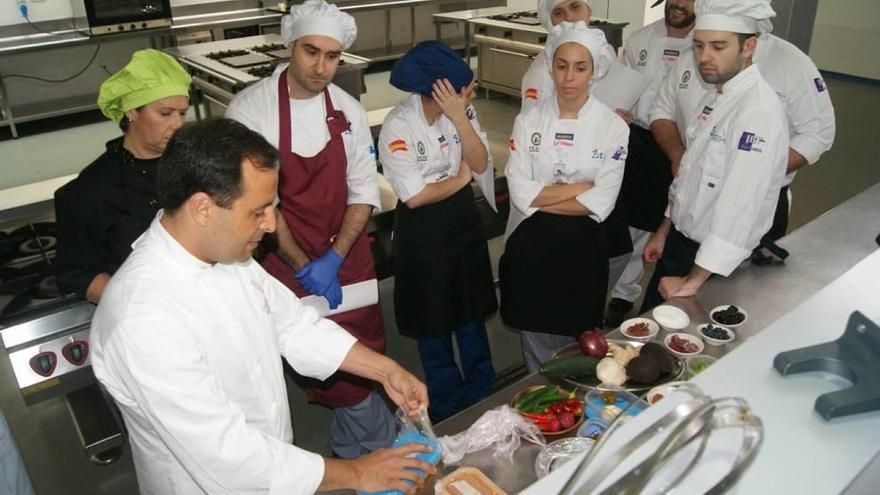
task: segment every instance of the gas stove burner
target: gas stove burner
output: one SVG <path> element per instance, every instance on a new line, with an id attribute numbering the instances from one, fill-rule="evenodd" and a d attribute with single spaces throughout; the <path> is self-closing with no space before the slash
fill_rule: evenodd
<path id="1" fill-rule="evenodd" d="M 537 12 L 520 12 L 522 13 L 505 14 L 492 16 L 488 17 L 493 20 L 503 21 L 517 24 L 521 24 L 531 26 L 540 26 L 541 22 L 537 18 Z"/>
<path id="2" fill-rule="evenodd" d="M 220 60 L 224 58 L 246 55 L 249 53 L 247 50 L 221 50 L 223 51 L 212 52 L 205 55 L 208 58 L 214 60 Z"/>
<path id="3" fill-rule="evenodd" d="M 256 52 L 263 53 L 271 52 L 279 50 L 284 50 L 286 53 L 286 46 L 280 43 L 272 43 L 270 44 L 265 44 L 252 47 L 251 50 Z"/>
<path id="4" fill-rule="evenodd" d="M 247 73 L 255 77 L 264 78 L 272 75 L 276 66 L 274 65 L 264 65 L 250 68 L 246 70 Z"/>
<path id="5" fill-rule="evenodd" d="M 39 254 L 54 249 L 57 244 L 57 238 L 53 236 L 45 236 L 41 235 L 36 237 L 24 240 L 19 247 L 20 252 L 27 255 Z"/>

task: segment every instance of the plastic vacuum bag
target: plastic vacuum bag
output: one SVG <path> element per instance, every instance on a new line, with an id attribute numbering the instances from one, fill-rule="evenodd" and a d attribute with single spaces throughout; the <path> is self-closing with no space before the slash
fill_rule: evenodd
<path id="1" fill-rule="evenodd" d="M 546 445 L 538 426 L 515 411 L 507 405 L 502 405 L 486 412 L 469 428 L 465 431 L 455 435 L 438 438 L 442 451 L 442 459 L 445 464 L 450 465 L 455 464 L 467 454 L 494 446 L 493 456 L 497 458 L 503 458 L 511 462 L 513 454 L 520 446 L 522 438 L 542 446 Z"/>

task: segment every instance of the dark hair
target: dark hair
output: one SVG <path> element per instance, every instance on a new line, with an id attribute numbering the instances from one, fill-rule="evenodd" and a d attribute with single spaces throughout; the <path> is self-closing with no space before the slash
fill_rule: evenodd
<path id="1" fill-rule="evenodd" d="M 259 168 L 277 168 L 278 152 L 261 135 L 230 119 L 216 119 L 204 121 L 188 123 L 176 132 L 168 144 L 159 162 L 157 170 L 157 191 L 159 204 L 170 213 L 180 208 L 187 199 L 197 192 L 206 192 L 223 208 L 230 208 L 232 204 L 242 193 L 242 163 L 246 158 Z"/>
<path id="2" fill-rule="evenodd" d="M 743 48 L 745 43 L 748 39 L 753 37 L 757 37 L 759 35 L 756 33 L 736 33 L 737 36 L 739 41 L 739 48 L 741 52 Z"/>
<path id="3" fill-rule="evenodd" d="M 118 125 L 122 132 L 125 134 L 128 132 L 131 122 L 125 113 L 123 113 L 122 117 L 119 122 Z M 145 105 L 136 108 L 135 110 L 139 112 L 142 111 Z"/>

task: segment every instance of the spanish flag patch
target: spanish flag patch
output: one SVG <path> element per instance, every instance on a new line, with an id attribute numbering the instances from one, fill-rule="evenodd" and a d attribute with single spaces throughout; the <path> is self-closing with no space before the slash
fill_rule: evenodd
<path id="1" fill-rule="evenodd" d="M 388 147 L 391 152 L 404 151 L 409 151 L 406 143 L 403 139 L 399 139 L 389 143 Z"/>
<path id="2" fill-rule="evenodd" d="M 537 100 L 538 98 L 538 89 L 536 88 L 528 88 L 525 93 L 526 100 L 527 99 L 532 99 Z"/>
<path id="3" fill-rule="evenodd" d="M 513 138 L 509 138 L 511 139 L 508 139 L 508 147 L 510 151 L 515 151 L 516 149 L 515 142 Z"/>

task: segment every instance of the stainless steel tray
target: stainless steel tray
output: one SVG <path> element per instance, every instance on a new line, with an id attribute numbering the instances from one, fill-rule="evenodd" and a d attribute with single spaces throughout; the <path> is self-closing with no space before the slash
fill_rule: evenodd
<path id="1" fill-rule="evenodd" d="M 673 368 L 672 372 L 660 378 L 656 383 L 645 385 L 640 385 L 625 383 L 622 388 L 633 393 L 638 393 L 647 391 L 654 387 L 674 381 L 681 380 L 685 370 L 685 364 L 682 359 L 670 352 L 669 353 L 673 360 Z M 596 377 L 592 377 L 591 379 L 583 381 L 578 381 L 568 378 L 562 379 L 567 383 L 580 388 L 590 390 L 606 390 L 601 385 Z M 561 349 L 554 354 L 553 358 L 583 355 L 579 348 L 577 342 Z M 642 342 L 627 340 L 607 339 L 608 343 L 614 343 L 621 346 L 626 345 L 641 348 L 646 342 Z"/>

